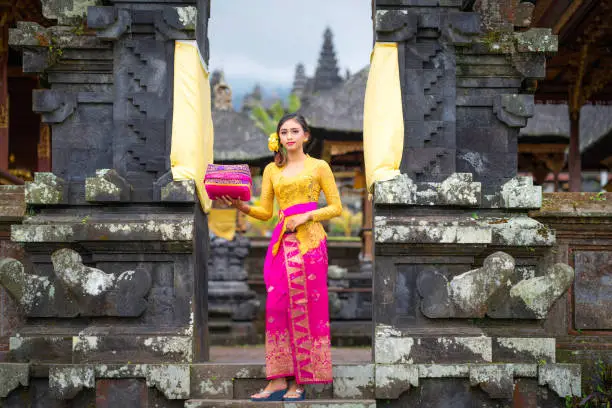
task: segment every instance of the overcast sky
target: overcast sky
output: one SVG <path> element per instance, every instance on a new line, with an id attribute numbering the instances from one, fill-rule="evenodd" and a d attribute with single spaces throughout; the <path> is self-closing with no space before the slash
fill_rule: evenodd
<path id="1" fill-rule="evenodd" d="M 296 63 L 305 63 L 307 76 L 313 76 L 323 40 L 323 32 L 328 25 L 333 31 L 336 56 L 343 76 L 347 67 L 353 74 L 368 64 L 372 43 L 371 0 L 212 0 L 209 30 L 210 48 L 210 70 L 223 69 L 228 82 L 251 80 L 282 85 L 292 84 Z"/>

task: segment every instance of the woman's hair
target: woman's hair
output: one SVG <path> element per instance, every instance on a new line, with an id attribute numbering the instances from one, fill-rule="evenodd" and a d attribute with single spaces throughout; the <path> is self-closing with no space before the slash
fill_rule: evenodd
<path id="1" fill-rule="evenodd" d="M 279 138 L 279 150 L 275 153 L 274 158 L 275 163 L 279 168 L 285 165 L 287 161 L 287 153 L 285 147 L 280 144 L 280 130 L 282 125 L 287 121 L 292 119 L 297 121 L 300 125 L 305 133 L 311 132 L 305 118 L 301 115 L 297 113 L 288 113 L 283 116 L 278 123 L 276 132 Z"/>

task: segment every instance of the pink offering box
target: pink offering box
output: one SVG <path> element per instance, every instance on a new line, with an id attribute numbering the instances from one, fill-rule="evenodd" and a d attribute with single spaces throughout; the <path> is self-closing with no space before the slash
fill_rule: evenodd
<path id="1" fill-rule="evenodd" d="M 229 165 L 209 164 L 204 179 L 204 183 L 206 191 L 210 199 L 214 200 L 222 196 L 228 196 L 235 199 L 239 199 L 243 201 L 249 201 L 251 197 L 252 180 L 249 166 L 245 164 L 235 165 Z"/>

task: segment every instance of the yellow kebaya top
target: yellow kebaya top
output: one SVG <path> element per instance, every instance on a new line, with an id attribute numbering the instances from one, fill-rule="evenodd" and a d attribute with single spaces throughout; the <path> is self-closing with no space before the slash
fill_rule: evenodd
<path id="1" fill-rule="evenodd" d="M 326 234 L 320 222 L 341 215 L 342 211 L 342 205 L 334 176 L 327 162 L 307 156 L 303 168 L 298 174 L 290 176 L 283 175 L 284 166 L 279 168 L 275 163 L 268 164 L 264 170 L 260 200 L 260 206 L 252 206 L 247 214 L 264 222 L 273 216 L 273 203 L 275 196 L 281 211 L 294 205 L 318 201 L 321 190 L 325 194 L 327 205 L 312 212 L 312 220 L 298 227 L 296 232 L 302 254 L 319 246 L 322 240 L 326 238 Z"/>

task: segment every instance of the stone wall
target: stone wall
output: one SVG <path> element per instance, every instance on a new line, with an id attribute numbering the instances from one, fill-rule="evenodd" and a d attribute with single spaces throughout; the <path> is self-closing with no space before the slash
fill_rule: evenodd
<path id="1" fill-rule="evenodd" d="M 24 196 L 29 209 L 22 224 L 11 226 L 11 240 L 24 246 L 25 258 L 7 257 L 0 260 L 0 283 L 19 304 L 26 322 L 10 337 L 6 363 L 0 364 L 0 402 L 5 407 L 40 406 L 57 408 L 66 406 L 177 407 L 190 395 L 190 364 L 208 360 L 208 285 L 207 272 L 209 248 L 207 220 L 198 201 L 193 181 L 174 181 L 170 169 L 175 41 L 201 39 L 198 45 L 207 64 L 208 47 L 206 30 L 210 3 L 204 0 L 157 0 L 146 2 L 135 0 L 41 0 L 43 14 L 58 24 L 45 28 L 31 22 L 18 22 L 9 32 L 9 45 L 21 52 L 24 72 L 45 74 L 49 89 L 34 90 L 33 109 L 51 127 L 53 173 L 36 173 L 33 182 L 26 183 Z M 30 370 L 33 363 L 39 371 Z"/>
<path id="2" fill-rule="evenodd" d="M 610 370 L 612 366 L 612 193 L 546 193 L 541 210 L 532 212 L 531 216 L 555 230 L 557 243 L 553 256 L 556 262 L 568 263 L 575 268 L 575 280 L 570 291 L 559 305 L 555 317 L 549 320 L 549 325 L 557 334 L 557 361 L 579 363 L 583 365 L 583 385 L 588 387 L 593 373 L 597 372 L 596 363 L 601 360 Z"/>
<path id="3" fill-rule="evenodd" d="M 14 243 L 10 242 L 10 228 L 11 224 L 17 224 L 21 222 L 25 213 L 24 186 L 8 186 L 0 186 L 0 258 L 9 257 L 22 260 L 24 256 L 23 251 L 20 246 Z M 7 292 L 4 287 L 0 286 L 0 361 L 4 360 L 4 355 L 9 349 L 9 338 L 16 333 L 16 329 L 20 326 L 23 318 L 15 301 Z"/>

